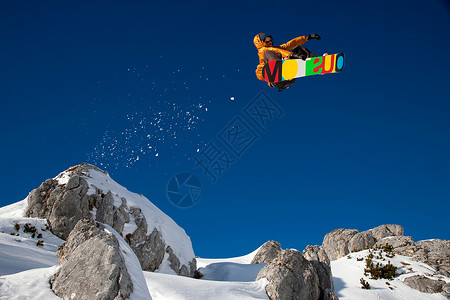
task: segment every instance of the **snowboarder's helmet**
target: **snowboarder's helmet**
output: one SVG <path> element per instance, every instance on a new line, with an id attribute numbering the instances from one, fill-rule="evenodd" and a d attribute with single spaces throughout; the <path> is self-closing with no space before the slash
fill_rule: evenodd
<path id="1" fill-rule="evenodd" d="M 263 33 L 261 33 L 260 36 L 259 35 L 261 41 L 264 42 L 267 37 L 271 38 L 272 39 L 273 39 L 271 35 Z"/>

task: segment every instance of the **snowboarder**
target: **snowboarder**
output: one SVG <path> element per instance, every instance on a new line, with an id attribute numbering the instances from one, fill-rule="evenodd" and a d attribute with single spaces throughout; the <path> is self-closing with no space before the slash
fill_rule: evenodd
<path id="1" fill-rule="evenodd" d="M 314 39 L 320 40 L 321 37 L 317 34 L 312 34 L 305 36 L 300 36 L 291 40 L 284 44 L 277 46 L 273 46 L 273 39 L 271 35 L 263 33 L 259 33 L 254 38 L 254 43 L 257 49 L 258 49 L 259 63 L 255 72 L 258 79 L 264 81 L 262 70 L 265 63 L 274 60 L 281 60 L 284 58 L 301 59 L 306 60 L 306 58 L 317 57 L 317 56 L 307 49 L 301 46 L 309 40 Z M 297 80 L 295 79 L 274 83 L 269 83 L 269 87 L 275 87 L 281 90 L 288 88 Z"/>

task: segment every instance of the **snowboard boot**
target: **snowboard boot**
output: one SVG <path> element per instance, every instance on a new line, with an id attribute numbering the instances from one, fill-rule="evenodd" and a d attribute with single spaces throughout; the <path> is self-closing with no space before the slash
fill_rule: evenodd
<path id="1" fill-rule="evenodd" d="M 296 46 L 296 47 L 292 49 L 292 53 L 290 57 L 289 57 L 290 59 L 292 55 L 293 57 L 291 58 L 305 60 L 308 58 L 317 57 L 319 56 L 315 54 L 306 48 L 302 46 Z"/>

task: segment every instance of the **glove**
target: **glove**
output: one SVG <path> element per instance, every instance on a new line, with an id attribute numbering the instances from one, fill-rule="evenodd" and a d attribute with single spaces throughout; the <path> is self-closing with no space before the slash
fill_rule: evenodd
<path id="1" fill-rule="evenodd" d="M 315 39 L 319 40 L 321 39 L 320 35 L 316 34 L 311 34 L 307 36 L 306 35 L 307 40 Z"/>

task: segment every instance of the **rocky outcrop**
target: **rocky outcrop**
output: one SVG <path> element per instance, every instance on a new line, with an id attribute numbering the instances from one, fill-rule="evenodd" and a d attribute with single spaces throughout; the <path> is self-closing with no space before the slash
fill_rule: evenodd
<path id="1" fill-rule="evenodd" d="M 430 293 L 442 292 L 444 296 L 449 297 L 450 293 L 450 286 L 443 281 L 433 277 L 443 276 L 450 277 L 450 241 L 435 239 L 416 242 L 409 236 L 403 236 L 404 232 L 403 226 L 387 224 L 362 232 L 356 230 L 346 229 L 341 229 L 335 230 L 326 235 L 323 242 L 323 248 L 331 260 L 340 258 L 353 251 L 366 249 L 368 248 L 385 246 L 387 244 L 391 246 L 393 253 L 411 257 L 415 260 L 425 263 L 432 267 L 436 271 L 430 273 L 428 277 L 418 275 L 409 277 L 405 279 L 405 284 L 420 291 Z"/>
<path id="2" fill-rule="evenodd" d="M 64 299 L 99 300 L 109 299 L 120 300 L 128 298 L 131 294 L 133 290 L 133 286 L 131 278 L 127 270 L 124 259 L 121 253 L 119 242 L 113 234 L 104 232 L 102 226 L 94 222 L 91 218 L 86 218 L 78 222 L 68 237 L 66 243 L 59 247 L 57 255 L 60 262 L 60 268 L 51 279 L 51 286 L 56 295 Z"/>
<path id="3" fill-rule="evenodd" d="M 378 242 L 387 237 L 396 236 L 403 236 L 404 230 L 402 226 L 398 225 L 387 224 L 363 232 L 353 229 L 337 229 L 327 234 L 324 239 L 322 245 L 330 260 L 336 260 L 352 252 L 370 248 L 374 246 Z"/>
<path id="4" fill-rule="evenodd" d="M 365 231 L 363 232 L 359 232 L 350 239 L 348 243 L 348 249 L 350 252 L 358 250 L 367 249 L 373 247 L 377 241 L 370 231 Z"/>
<path id="5" fill-rule="evenodd" d="M 324 249 L 320 246 L 307 246 L 303 254 L 296 250 L 282 250 L 280 243 L 273 241 L 269 241 L 262 245 L 252 260 L 252 264 L 260 264 L 264 263 L 267 265 L 258 273 L 257 280 L 263 278 L 267 279 L 269 283 L 266 287 L 267 294 L 271 300 L 284 299 L 323 300 L 338 300 L 338 297 L 334 294 L 334 289 L 330 261 Z"/>
<path id="6" fill-rule="evenodd" d="M 359 231 L 354 229 L 337 229 L 325 235 L 322 246 L 328 256 L 330 260 L 335 260 L 346 255 L 350 252 L 348 246 L 350 241 L 355 235 L 359 233 Z"/>
<path id="7" fill-rule="evenodd" d="M 378 241 L 386 237 L 397 236 L 403 236 L 404 234 L 404 229 L 403 227 L 399 225 L 389 224 L 385 224 L 372 229 L 368 230 L 374 238 Z"/>
<path id="8" fill-rule="evenodd" d="M 258 251 L 254 257 L 251 263 L 254 264 L 268 263 L 272 261 L 282 251 L 280 243 L 271 240 L 263 244 Z"/>
<path id="9" fill-rule="evenodd" d="M 378 247 L 383 246 L 387 244 L 391 245 L 394 249 L 409 246 L 414 244 L 414 243 L 413 239 L 409 236 L 394 236 L 392 237 L 387 237 L 380 240 L 374 245 L 374 247 Z"/>
<path id="10" fill-rule="evenodd" d="M 326 253 L 321 246 L 314 245 L 316 246 L 307 246 L 303 252 L 303 256 L 310 262 L 316 271 L 319 279 L 319 289 L 321 293 L 320 299 L 331 299 L 338 298 L 334 294 L 334 288 L 331 267 L 330 261 Z"/>
<path id="11" fill-rule="evenodd" d="M 447 283 L 443 286 L 441 294 L 447 298 L 450 299 L 450 282 Z"/>
<path id="12" fill-rule="evenodd" d="M 28 208 L 26 212 L 26 216 L 47 219 L 52 233 L 65 240 L 66 240 L 73 228 L 81 218 L 90 216 L 89 206 L 90 208 L 89 196 L 87 196 L 88 186 L 87 182 L 78 176 L 74 176 L 68 180 L 67 185 L 60 185 L 57 180 L 51 179 L 46 180 L 41 186 L 30 193 L 28 197 Z"/>
<path id="13" fill-rule="evenodd" d="M 432 240 L 420 241 L 402 246 L 398 247 L 394 247 L 394 253 L 401 255 L 409 256 L 415 259 L 415 260 L 423 262 L 429 265 L 435 269 L 437 274 L 443 275 L 449 277 L 450 277 L 450 241 L 437 239 Z"/>
<path id="14" fill-rule="evenodd" d="M 421 275 L 416 275 L 409 277 L 405 278 L 404 283 L 410 287 L 424 293 L 438 293 L 442 291 L 444 286 L 446 285 L 446 281 L 440 280 L 431 279 Z"/>
<path id="15" fill-rule="evenodd" d="M 51 232 L 61 238 L 66 240 L 76 224 L 84 218 L 89 218 L 112 227 L 126 240 L 137 256 L 144 271 L 155 271 L 161 265 L 166 253 L 169 253 L 170 265 L 176 274 L 188 276 L 193 276 L 196 269 L 196 261 L 192 252 L 192 261 L 181 263 L 173 246 L 166 243 L 161 232 L 154 228 L 149 233 L 146 216 L 142 212 L 141 208 L 130 205 L 125 197 L 119 198 L 106 188 L 103 190 L 99 187 L 89 183 L 90 177 L 90 172 L 98 172 L 105 177 L 105 186 L 109 180 L 106 173 L 94 166 L 86 164 L 82 164 L 71 168 L 60 174 L 57 178 L 47 180 L 29 194 L 28 199 L 28 208 L 25 216 L 47 219 Z"/>
<path id="16" fill-rule="evenodd" d="M 329 289 L 326 289 L 323 294 L 323 296 L 322 300 L 339 300 L 338 296 L 334 293 L 335 292 Z"/>
<path id="17" fill-rule="evenodd" d="M 282 300 L 286 299 L 299 300 L 318 300 L 320 297 L 319 278 L 312 264 L 297 250 L 283 250 L 278 256 L 264 267 L 258 274 L 257 279 L 266 278 L 269 282 L 266 288 L 267 294 L 271 300 Z"/>

